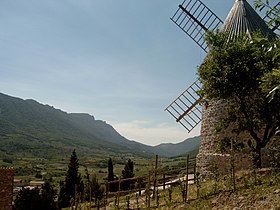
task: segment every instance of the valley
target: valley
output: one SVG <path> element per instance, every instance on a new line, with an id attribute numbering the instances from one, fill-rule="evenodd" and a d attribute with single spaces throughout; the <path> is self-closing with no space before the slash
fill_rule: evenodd
<path id="1" fill-rule="evenodd" d="M 109 157 L 114 161 L 116 174 L 121 174 L 124 164 L 128 159 L 132 159 L 135 163 L 135 175 L 139 176 L 146 173 L 154 162 L 155 155 L 159 155 L 161 164 L 184 164 L 187 154 L 194 156 L 197 154 L 199 145 L 199 137 L 188 139 L 177 144 L 162 144 L 154 147 L 142 144 L 132 140 L 128 140 L 116 131 L 112 126 L 101 120 L 96 120 L 93 116 L 83 113 L 67 113 L 48 105 L 44 105 L 30 99 L 26 100 L 9 96 L 0 93 L 0 167 L 14 167 L 16 170 L 15 177 L 25 180 L 44 179 L 52 178 L 56 180 L 60 180 L 64 178 L 71 153 L 75 149 L 79 158 L 80 170 L 83 174 L 86 167 L 90 173 L 96 173 L 101 180 L 106 176 Z"/>

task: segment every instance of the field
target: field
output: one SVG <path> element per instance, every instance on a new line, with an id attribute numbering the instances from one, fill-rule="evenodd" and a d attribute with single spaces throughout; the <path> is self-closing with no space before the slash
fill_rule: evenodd
<path id="1" fill-rule="evenodd" d="M 55 159 L 34 158 L 30 157 L 15 158 L 12 160 L 0 160 L 0 167 L 11 167 L 15 168 L 15 178 L 18 179 L 27 180 L 25 181 L 51 179 L 55 182 L 59 182 L 60 180 L 64 180 L 67 170 L 70 157 L 71 153 L 70 155 L 60 159 L 55 158 Z M 141 176 L 146 174 L 155 167 L 155 156 L 139 156 L 131 154 L 121 154 L 121 155 L 112 153 L 110 157 L 112 158 L 114 166 L 114 173 L 117 175 L 121 175 L 123 169 L 126 162 L 130 159 L 134 162 L 134 170 L 135 176 Z M 86 167 L 90 175 L 96 174 L 99 180 L 102 180 L 107 177 L 107 173 L 108 161 L 109 157 L 106 155 L 97 155 L 93 157 L 88 157 L 77 153 L 79 160 L 79 172 L 84 176 Z M 186 157 L 182 156 L 170 158 L 159 157 L 158 162 L 158 167 L 163 168 L 170 169 L 173 167 L 185 167 Z"/>

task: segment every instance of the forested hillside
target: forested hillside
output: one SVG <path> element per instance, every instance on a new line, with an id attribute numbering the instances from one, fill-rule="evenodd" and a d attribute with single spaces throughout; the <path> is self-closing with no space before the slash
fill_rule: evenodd
<path id="1" fill-rule="evenodd" d="M 22 155 L 34 157 L 62 157 L 69 153 L 74 148 L 80 150 L 82 154 L 87 155 L 113 152 L 114 153 L 137 153 L 143 155 L 149 155 L 158 154 L 164 156 L 175 156 L 193 150 L 197 150 L 199 143 L 198 137 L 189 141 L 184 141 L 177 146 L 173 144 L 167 144 L 154 147 L 149 146 L 128 140 L 117 132 L 112 126 L 101 120 L 97 120 L 92 116 L 88 114 L 72 113 L 67 113 L 48 105 L 44 105 L 30 99 L 26 100 L 9 96 L 0 93 L 0 154 L 2 157 L 11 156 L 22 156 Z"/>

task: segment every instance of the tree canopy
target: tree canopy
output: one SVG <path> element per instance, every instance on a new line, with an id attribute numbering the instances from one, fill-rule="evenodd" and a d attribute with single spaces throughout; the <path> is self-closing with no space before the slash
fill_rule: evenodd
<path id="1" fill-rule="evenodd" d="M 20 191 L 16 197 L 13 208 L 15 210 L 39 210 L 37 209 L 44 210 L 57 210 L 55 199 L 56 195 L 56 192 L 51 184 L 47 181 L 46 181 L 41 190 L 37 188 L 33 189 L 24 188 Z"/>
<path id="2" fill-rule="evenodd" d="M 279 86 L 280 52 L 279 48 L 280 44 L 279 37 L 275 40 L 271 40 L 256 33 L 250 37 L 246 34 L 238 39 L 234 41 L 227 42 L 227 34 L 209 32 L 206 38 L 211 50 L 204 62 L 200 67 L 198 71 L 199 77 L 203 85 L 201 93 L 207 103 L 208 100 L 225 100 L 228 105 L 228 113 L 223 121 L 223 127 L 226 127 L 233 123 L 236 127 L 235 132 L 248 131 L 253 139 L 248 141 L 248 145 L 256 156 L 254 162 L 255 166 L 261 167 L 261 149 L 264 148 L 274 135 L 279 132 L 280 122 L 280 97 Z"/>
<path id="3" fill-rule="evenodd" d="M 132 162 L 130 158 L 127 163 L 125 165 L 124 170 L 122 170 L 122 174 L 124 179 L 129 178 L 135 177 L 134 176 L 134 165 L 133 160 Z"/>

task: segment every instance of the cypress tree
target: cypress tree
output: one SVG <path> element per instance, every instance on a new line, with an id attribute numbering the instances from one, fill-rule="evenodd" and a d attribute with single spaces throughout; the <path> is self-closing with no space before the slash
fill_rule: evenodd
<path id="1" fill-rule="evenodd" d="M 114 180 L 113 165 L 112 160 L 113 159 L 109 158 L 108 165 L 108 182 L 113 181 L 114 181 Z"/>
<path id="2" fill-rule="evenodd" d="M 70 206 L 70 200 L 78 200 L 78 196 L 82 198 L 84 187 L 81 177 L 81 176 L 78 171 L 79 167 L 79 161 L 77 156 L 75 150 L 73 150 L 68 167 L 67 175 L 66 176 L 65 181 L 65 185 L 63 184 L 61 188 L 60 197 L 61 204 L 60 207 L 66 207 Z"/>
<path id="3" fill-rule="evenodd" d="M 129 178 L 135 177 L 134 176 L 134 165 L 133 160 L 132 162 L 130 158 L 127 163 L 126 163 L 123 171 L 122 172 L 123 177 L 124 179 Z"/>
<path id="4" fill-rule="evenodd" d="M 134 165 L 133 160 L 132 162 L 130 158 L 127 163 L 126 163 L 123 171 L 122 172 L 123 179 L 131 178 L 134 177 Z M 122 187 L 124 190 L 128 190 L 130 187 L 130 185 L 134 184 L 134 181 L 126 181 L 124 182 L 123 183 Z"/>
<path id="5" fill-rule="evenodd" d="M 113 167 L 113 163 L 111 158 L 109 158 L 108 165 L 108 182 L 114 181 L 114 176 Z M 115 186 L 118 186 L 114 183 L 113 183 L 109 185 L 109 191 L 113 192 L 117 191 L 117 187 Z"/>

